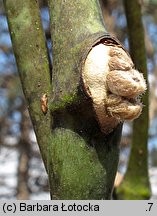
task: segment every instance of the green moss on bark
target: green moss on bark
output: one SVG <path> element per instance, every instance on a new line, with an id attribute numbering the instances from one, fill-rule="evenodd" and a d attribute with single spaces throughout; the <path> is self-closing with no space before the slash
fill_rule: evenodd
<path id="1" fill-rule="evenodd" d="M 66 199 L 99 199 L 103 198 L 105 193 L 106 175 L 106 171 L 100 163 L 98 157 L 94 148 L 87 146 L 85 140 L 78 135 L 71 131 L 62 129 L 55 130 L 50 151 L 52 154 L 50 157 L 53 162 L 53 178 L 50 180 L 52 188 L 53 193 L 53 197 L 57 199 L 64 199 L 66 196 Z M 57 186 L 55 189 L 55 184 Z"/>
<path id="2" fill-rule="evenodd" d="M 99 133 L 99 137 L 96 141 L 91 137 L 86 137 L 79 135 L 79 134 L 68 129 L 63 129 L 59 128 L 53 131 L 52 145 L 49 150 L 49 171 L 50 185 L 53 199 L 93 199 L 111 199 L 111 193 L 117 166 L 114 165 L 118 163 L 119 147 L 116 142 L 119 141 L 119 137 L 113 135 L 112 133 L 113 138 L 112 143 L 108 143 L 103 136 Z M 93 146 L 86 141 L 92 138 Z M 117 128 L 120 133 L 121 128 Z M 112 162 L 110 161 L 112 156 Z M 110 137 L 108 140 L 112 139 Z"/>

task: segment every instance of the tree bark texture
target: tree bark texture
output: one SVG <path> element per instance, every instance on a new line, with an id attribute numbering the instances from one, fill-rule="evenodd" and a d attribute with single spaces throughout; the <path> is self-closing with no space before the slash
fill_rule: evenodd
<path id="1" fill-rule="evenodd" d="M 52 199 L 110 199 L 119 157 L 119 143 L 121 135 L 122 123 L 108 135 L 102 133 L 96 119 L 91 100 L 85 94 L 82 88 L 81 73 L 82 66 L 88 53 L 92 48 L 96 44 L 105 38 L 113 40 L 106 31 L 100 11 L 98 1 L 94 0 L 67 1 L 63 0 L 49 0 L 49 5 L 51 20 L 51 26 L 53 50 L 53 62 L 52 85 L 51 84 L 44 35 L 42 29 L 39 13 L 38 2 L 30 0 L 21 1 L 4 0 L 5 4 L 14 50 L 24 92 L 28 103 L 29 110 L 44 162 L 49 176 L 50 190 Z M 44 114 L 41 110 L 41 98 L 45 93 L 48 98 L 48 112 Z"/>
<path id="2" fill-rule="evenodd" d="M 115 173 L 117 168 L 119 149 L 118 145 L 121 132 L 121 125 L 111 135 L 107 137 L 101 132 L 95 117 L 92 106 L 91 101 L 85 97 L 82 89 L 81 80 L 81 72 L 82 66 L 89 51 L 92 47 L 102 39 L 109 36 L 104 26 L 98 2 L 94 0 L 90 1 L 53 1 L 49 0 L 49 4 L 51 21 L 51 31 L 53 47 L 53 77 L 52 81 L 53 91 L 53 102 L 51 108 L 54 117 L 53 120 L 54 134 L 49 157 L 52 164 L 50 167 L 50 185 L 54 193 L 53 198 L 83 199 L 110 199 Z M 111 172 L 110 167 L 112 165 L 112 174 Z"/>
<path id="3" fill-rule="evenodd" d="M 130 159 L 126 176 L 123 183 L 118 191 L 120 199 L 148 199 L 150 196 L 150 188 L 148 170 L 148 150 L 147 152 L 148 144 L 147 146 L 148 140 L 148 124 L 149 120 L 148 111 L 149 106 L 148 97 L 148 88 L 147 91 L 143 98 L 143 102 L 144 106 L 142 115 L 137 119 L 133 123 L 133 128 L 132 147 Z M 134 62 L 137 69 L 143 73 L 146 80 L 147 80 L 147 74 L 146 55 L 144 37 L 144 31 L 142 21 L 141 6 L 138 0 L 134 0 L 130 1 L 124 0 L 124 4 L 125 8 L 127 21 L 128 25 L 128 33 L 129 37 L 130 49 L 131 56 Z"/>
<path id="4" fill-rule="evenodd" d="M 50 82 L 50 74 L 46 48 L 45 44 L 45 40 L 44 33 L 42 27 L 38 5 L 38 1 L 34 1 L 30 0 L 22 1 L 14 0 L 16 1 L 9 0 L 4 1 L 6 10 L 10 32 L 13 44 L 14 54 L 15 52 L 16 61 L 21 81 L 24 94 L 28 103 L 28 107 L 36 135 L 43 159 L 46 165 L 47 151 L 47 147 L 50 143 L 50 136 L 51 130 L 50 126 L 51 122 L 49 111 L 47 115 L 43 114 L 41 110 L 41 99 L 42 95 L 46 93 L 49 99 L 51 87 Z"/>
<path id="5" fill-rule="evenodd" d="M 51 31 L 53 47 L 53 76 L 52 83 L 54 94 L 54 98 L 52 106 L 52 110 L 54 110 L 65 106 L 78 100 L 78 92 L 80 89 L 80 81 L 81 67 L 90 49 L 98 42 L 105 37 L 110 37 L 105 28 L 104 27 L 103 20 L 99 6 L 98 1 L 94 0 L 88 1 L 90 0 L 85 1 L 83 0 L 79 1 L 75 1 L 49 0 L 49 4 L 51 21 Z"/>

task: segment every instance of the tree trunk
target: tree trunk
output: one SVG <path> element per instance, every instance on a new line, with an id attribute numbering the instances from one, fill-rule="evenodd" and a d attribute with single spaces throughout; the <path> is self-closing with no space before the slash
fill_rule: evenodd
<path id="1" fill-rule="evenodd" d="M 133 126 L 132 149 L 129 163 L 127 172 L 124 181 L 118 190 L 119 198 L 122 199 L 149 199 L 150 195 L 150 190 L 148 170 L 148 153 L 147 149 L 148 137 L 148 124 L 149 120 L 148 113 L 148 109 L 149 105 L 148 100 L 148 88 L 147 91 L 143 98 L 143 102 L 144 106 L 142 115 L 138 119 L 134 121 Z M 145 50 L 144 35 L 144 31 L 143 27 L 142 22 L 141 6 L 138 0 L 134 0 L 130 1 L 124 0 L 124 4 L 125 8 L 127 21 L 128 25 L 128 32 L 129 36 L 130 48 L 131 55 L 137 69 L 143 73 L 146 80 L 147 80 L 146 52 Z"/>
<path id="2" fill-rule="evenodd" d="M 97 122 L 91 101 L 84 93 L 80 79 L 82 66 L 89 51 L 93 46 L 104 38 L 111 39 L 104 27 L 97 0 L 64 1 L 58 0 L 49 0 L 49 5 L 51 17 L 51 24 L 53 48 L 53 58 L 52 91 L 51 90 L 50 79 L 45 42 L 42 29 L 37 1 L 28 0 L 22 1 L 4 0 L 5 4 L 14 50 L 23 88 L 28 104 L 29 111 L 45 165 L 49 176 L 50 190 L 52 199 L 110 199 L 113 185 L 118 163 L 119 153 L 119 144 L 122 126 L 120 123 L 109 135 L 105 135 L 101 130 Z M 50 112 L 52 112 L 52 128 L 51 123 Z M 48 99 L 48 112 L 47 109 L 47 97 Z"/>
<path id="3" fill-rule="evenodd" d="M 53 176 L 50 180 L 51 191 L 54 191 L 53 198 L 70 199 L 110 199 L 114 179 L 117 167 L 119 151 L 119 142 L 121 131 L 121 125 L 107 138 L 101 131 L 94 114 L 91 101 L 84 96 L 81 84 L 80 86 L 81 68 L 90 49 L 103 38 L 109 36 L 104 27 L 99 6 L 97 1 L 64 1 L 49 1 L 49 2 L 51 21 L 51 26 L 53 49 L 53 76 L 52 83 L 54 95 L 54 99 L 51 108 L 54 117 L 53 122 L 54 135 L 50 151 L 49 152 L 50 164 L 52 164 L 49 169 L 50 177 Z M 112 173 L 109 171 L 112 165 Z M 113 161 L 110 160 L 113 156 Z"/>

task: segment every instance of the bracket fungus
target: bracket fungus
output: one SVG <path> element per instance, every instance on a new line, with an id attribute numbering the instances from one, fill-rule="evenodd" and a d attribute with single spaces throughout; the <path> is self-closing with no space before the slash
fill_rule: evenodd
<path id="1" fill-rule="evenodd" d="M 142 74 L 136 70 L 134 65 L 129 55 L 122 46 L 113 44 L 101 43 L 96 45 L 91 49 L 86 58 L 84 65 L 82 69 L 82 77 L 85 93 L 91 98 L 98 122 L 102 131 L 107 134 L 111 132 L 118 124 L 120 122 L 127 120 L 133 120 L 138 117 L 141 113 L 142 109 L 142 104 L 139 96 L 146 91 L 146 83 Z"/>

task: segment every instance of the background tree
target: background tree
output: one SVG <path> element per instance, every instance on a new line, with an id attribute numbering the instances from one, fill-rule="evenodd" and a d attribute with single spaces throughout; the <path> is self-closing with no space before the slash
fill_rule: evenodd
<path id="1" fill-rule="evenodd" d="M 148 88 L 146 93 L 143 99 L 144 106 L 143 113 L 133 124 L 133 132 L 132 143 L 131 154 L 127 172 L 126 175 L 125 180 L 119 190 L 120 198 L 124 197 L 126 199 L 149 199 L 150 195 L 149 181 L 148 170 L 148 145 L 147 147 L 148 141 L 148 121 L 149 123 L 148 114 L 148 109 L 149 105 L 148 100 Z M 135 64 L 136 68 L 144 74 L 146 81 L 147 79 L 147 74 L 146 55 L 145 48 L 144 31 L 142 23 L 141 6 L 138 0 L 128 1 L 124 0 L 124 4 L 127 18 L 130 47 L 131 55 Z"/>

